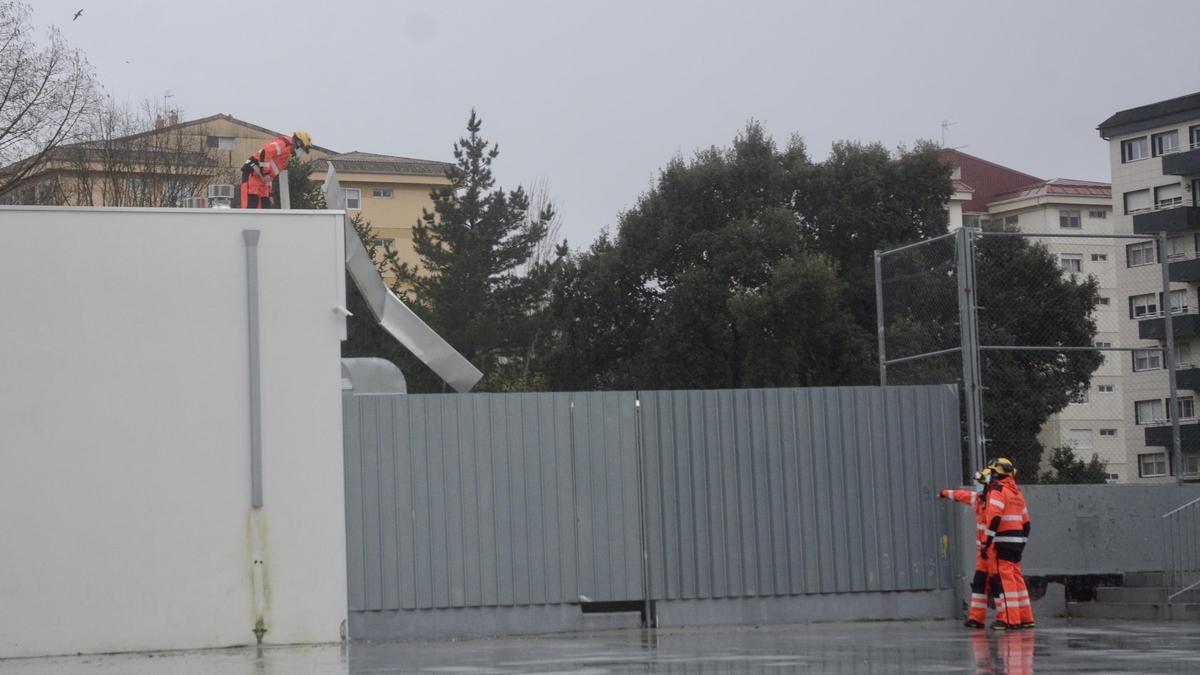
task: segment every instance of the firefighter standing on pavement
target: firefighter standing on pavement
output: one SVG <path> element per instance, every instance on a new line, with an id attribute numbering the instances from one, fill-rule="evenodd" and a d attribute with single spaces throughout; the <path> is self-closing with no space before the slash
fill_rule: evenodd
<path id="1" fill-rule="evenodd" d="M 972 628 L 983 628 L 986 617 L 988 584 L 997 574 L 995 557 L 989 560 L 983 556 L 983 545 L 985 540 L 988 485 L 991 477 L 991 470 L 985 469 L 975 474 L 975 481 L 981 485 L 976 489 L 943 489 L 938 496 L 944 499 L 950 499 L 972 507 L 976 517 L 976 560 L 975 573 L 971 583 L 971 594 L 967 619 L 963 625 Z"/>
<path id="2" fill-rule="evenodd" d="M 258 152 L 252 155 L 242 166 L 241 208 L 270 208 L 272 189 L 272 181 L 283 171 L 287 169 L 289 161 L 296 152 L 305 153 L 311 150 L 312 146 L 311 136 L 306 132 L 298 131 L 290 136 L 280 136 L 270 141 Z"/>
<path id="3" fill-rule="evenodd" d="M 985 539 L 980 550 L 982 557 L 995 560 L 996 576 L 989 584 L 996 603 L 997 619 L 992 628 L 996 630 L 1006 630 L 1018 628 L 1031 628 L 1035 625 L 1029 593 L 1020 565 L 1024 546 L 1030 533 L 1031 525 L 1025 500 L 1015 480 L 1017 470 L 1010 460 L 1002 457 L 991 461 L 987 468 L 993 477 L 987 490 Z"/>

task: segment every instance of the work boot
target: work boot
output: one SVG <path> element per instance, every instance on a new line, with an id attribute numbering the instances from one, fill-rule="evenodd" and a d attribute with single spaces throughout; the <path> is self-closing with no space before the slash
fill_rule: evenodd
<path id="1" fill-rule="evenodd" d="M 1036 627 L 1036 622 L 1032 621 L 1031 622 L 1023 623 L 1020 626 L 1021 629 L 1032 629 Z"/>
<path id="2" fill-rule="evenodd" d="M 999 632 L 1006 631 L 1012 629 L 1013 627 L 1002 621 L 996 620 L 991 625 L 991 630 Z"/>
<path id="3" fill-rule="evenodd" d="M 983 623 L 976 621 L 972 619 L 967 619 L 963 625 L 968 628 L 977 629 L 982 629 L 985 627 Z"/>

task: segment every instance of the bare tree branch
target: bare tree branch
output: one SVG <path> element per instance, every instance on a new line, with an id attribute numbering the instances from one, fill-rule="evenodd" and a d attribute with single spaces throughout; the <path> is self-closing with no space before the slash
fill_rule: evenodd
<path id="1" fill-rule="evenodd" d="M 93 112 L 99 99 L 94 71 L 81 52 L 68 46 L 58 31 L 51 28 L 44 46 L 34 41 L 30 9 L 25 3 L 15 0 L 0 0 L 0 88 L 0 171 L 0 197 L 13 192 L 39 171 L 59 146 L 78 139 L 84 119 Z"/>

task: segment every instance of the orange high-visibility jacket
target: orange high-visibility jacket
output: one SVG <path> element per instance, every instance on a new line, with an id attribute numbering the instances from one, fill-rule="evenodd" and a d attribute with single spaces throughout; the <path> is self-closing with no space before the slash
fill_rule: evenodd
<path id="1" fill-rule="evenodd" d="M 254 157 L 257 161 L 264 178 L 268 183 L 286 169 L 294 151 L 291 137 L 285 135 L 276 138 L 267 143 Z"/>
<path id="2" fill-rule="evenodd" d="M 1029 535 L 1031 524 L 1025 499 L 1012 477 L 1004 477 L 992 482 L 988 489 L 985 520 L 986 524 L 984 546 L 994 543 L 998 545 L 1003 544 L 1017 551 L 1023 549 Z"/>
<path id="3" fill-rule="evenodd" d="M 942 496 L 974 508 L 976 519 L 976 546 L 977 550 L 981 548 L 986 538 L 985 533 L 987 521 L 985 520 L 987 504 L 986 497 L 986 489 L 983 493 L 972 489 L 958 489 L 950 490 L 941 490 Z"/>

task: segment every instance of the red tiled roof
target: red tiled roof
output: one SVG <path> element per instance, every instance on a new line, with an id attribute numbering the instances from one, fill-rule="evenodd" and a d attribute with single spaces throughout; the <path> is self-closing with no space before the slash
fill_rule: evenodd
<path id="1" fill-rule="evenodd" d="M 1043 179 L 982 159 L 954 149 L 943 149 L 940 153 L 943 160 L 960 169 L 960 181 L 973 188 L 972 198 L 963 204 L 963 212 L 986 212 L 987 204 L 994 201 L 995 195 L 1015 190 L 1033 183 L 1042 182 Z"/>
<path id="2" fill-rule="evenodd" d="M 1107 199 L 1111 199 L 1111 185 L 1108 183 L 1070 179 L 1055 178 L 1047 181 L 1042 181 L 1014 190 L 993 195 L 991 202 L 996 202 L 1029 197 L 1054 195 L 1067 196 L 1097 197 Z"/>

